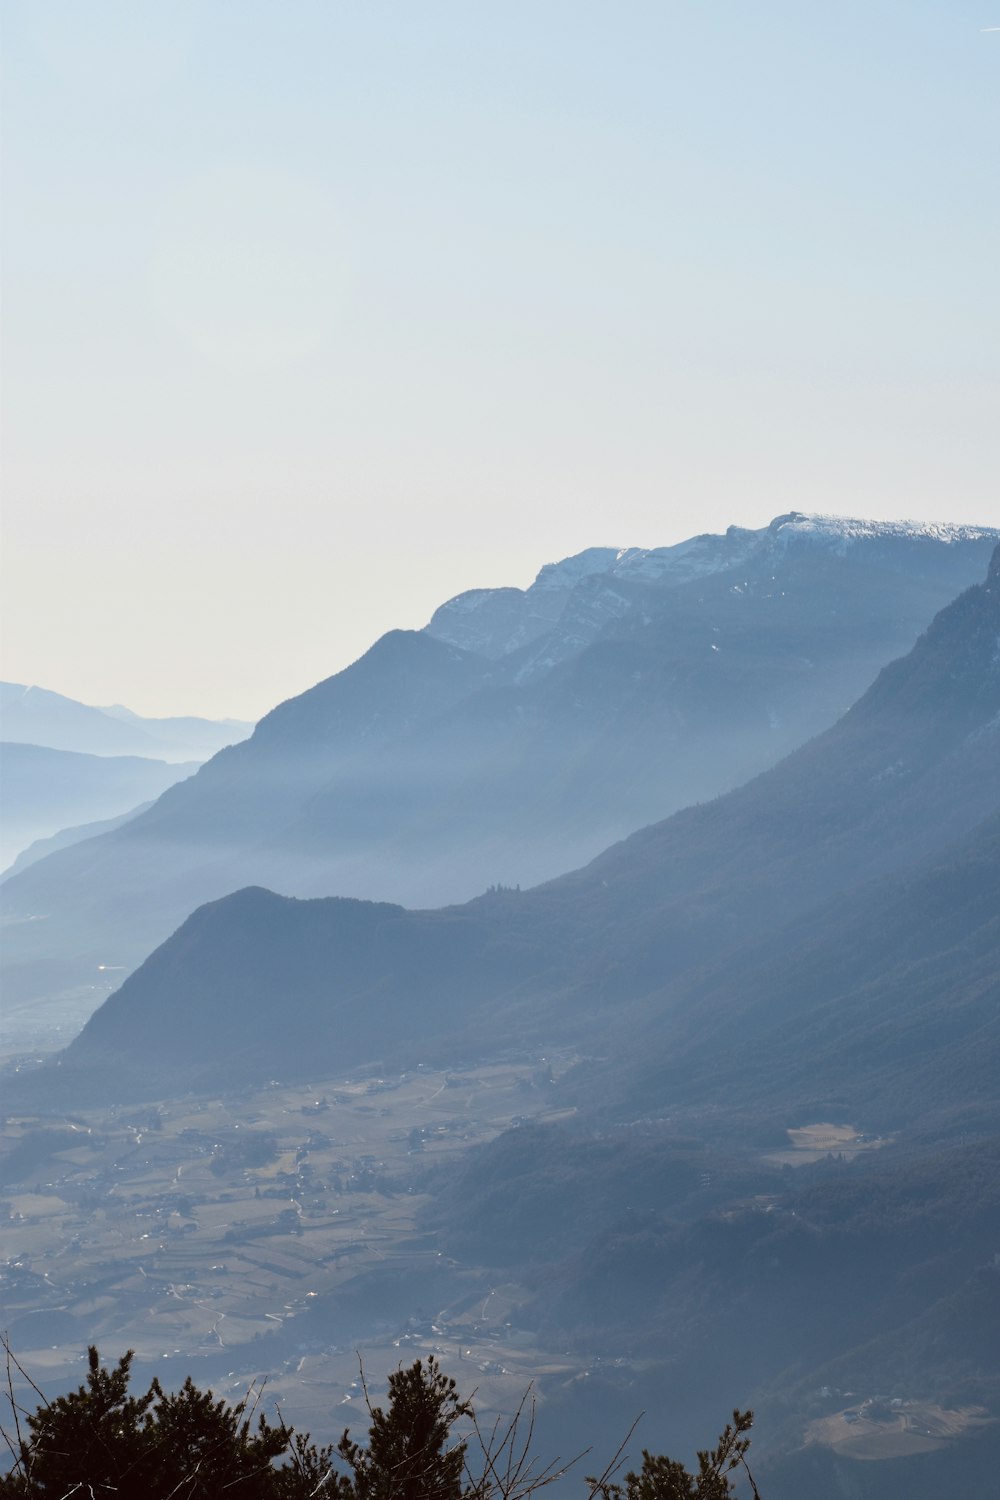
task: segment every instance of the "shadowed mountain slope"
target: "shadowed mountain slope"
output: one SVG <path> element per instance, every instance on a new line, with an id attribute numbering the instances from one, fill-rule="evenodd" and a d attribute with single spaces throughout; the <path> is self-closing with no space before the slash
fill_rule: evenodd
<path id="1" fill-rule="evenodd" d="M 355 665 L 267 715 L 249 741 L 221 752 L 187 784 L 118 831 L 50 856 L 4 884 L 3 905 L 11 924 L 3 957 L 5 993 L 21 1005 L 89 980 L 98 964 L 134 965 L 202 902 L 254 883 L 302 897 L 342 893 L 428 906 L 465 897 L 496 883 L 528 885 L 584 862 L 631 829 L 736 785 L 834 721 L 891 657 L 908 648 L 936 610 L 984 568 L 994 535 L 984 530 L 882 526 L 792 515 L 756 533 L 738 530 L 655 551 L 596 549 L 543 570 L 530 590 L 477 591 L 443 606 L 426 632 L 391 632 Z"/>
<path id="2" fill-rule="evenodd" d="M 964 839 L 931 857 L 817 905 L 783 930 L 739 945 L 723 959 L 684 976 L 671 987 L 669 1010 L 658 997 L 633 1010 L 628 1039 L 619 1039 L 611 1063 L 582 1069 L 569 1091 L 582 1104 L 590 1099 L 599 1076 L 603 1115 L 613 1119 L 629 1113 L 654 1116 L 713 1098 L 719 1119 L 755 1116 L 765 1137 L 794 1119 L 864 1120 L 866 1129 L 889 1132 L 904 1126 L 945 1135 L 1000 1125 L 1000 816 L 996 812 Z"/>

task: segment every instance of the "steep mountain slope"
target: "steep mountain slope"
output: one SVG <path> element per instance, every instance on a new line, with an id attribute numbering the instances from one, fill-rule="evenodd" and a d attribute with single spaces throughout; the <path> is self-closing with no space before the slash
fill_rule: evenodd
<path id="1" fill-rule="evenodd" d="M 996 727 L 1000 720 L 1000 548 L 986 583 L 969 590 L 939 615 L 908 656 L 887 668 L 864 697 L 833 728 L 742 789 L 634 835 L 581 870 L 528 893 L 498 892 L 462 907 L 424 913 L 339 899 L 301 903 L 260 891 L 245 891 L 197 912 L 99 1011 L 61 1059 L 62 1078 L 95 1069 L 126 1092 L 167 1087 L 177 1077 L 212 1088 L 268 1068 L 299 1076 L 381 1057 L 413 1060 L 414 1048 L 469 1049 L 494 1045 L 512 1029 L 518 1038 L 620 1047 L 624 1027 L 643 1023 L 675 1046 L 677 1018 L 693 1013 L 681 980 L 744 944 L 761 966 L 791 947 L 796 927 L 867 880 L 945 880 L 933 864 L 959 845 L 952 893 L 980 880 L 961 869 L 993 867 L 1000 782 Z M 988 962 L 995 931 L 986 920 L 980 934 Z M 969 932 L 951 942 L 978 960 Z"/>
<path id="2" fill-rule="evenodd" d="M 478 1267 L 485 1286 L 519 1283 L 528 1298 L 514 1313 L 519 1331 L 587 1361 L 588 1379 L 541 1386 L 575 1445 L 589 1415 L 652 1410 L 643 1440 L 662 1447 L 657 1412 L 702 1427 L 733 1397 L 758 1409 L 762 1491 L 780 1500 L 942 1494 L 955 1474 L 968 1494 L 989 1493 L 1000 1409 L 1000 1280 L 994 1263 L 1000 1217 L 1000 547 L 985 583 L 963 593 L 835 726 L 745 787 L 631 837 L 577 872 L 531 892 L 496 891 L 465 906 L 430 913 L 349 900 L 297 901 L 250 889 L 198 910 L 101 1009 L 59 1060 L 9 1085 L 9 1108 L 238 1087 L 249 1078 L 318 1077 L 375 1059 L 406 1067 L 422 1059 L 556 1041 L 592 1053 L 545 1096 L 578 1109 L 572 1121 L 516 1128 L 420 1183 L 432 1193 L 421 1224 L 446 1265 Z M 786 1128 L 829 1119 L 865 1131 L 858 1158 L 792 1166 Z M 351 1295 L 379 1306 L 377 1274 L 314 1300 L 295 1338 L 340 1329 Z M 858 1460 L 839 1442 L 856 1425 L 884 1456 Z M 878 1448 L 879 1428 L 902 1431 L 905 1410 L 909 1436 Z M 938 1451 L 925 1435 L 935 1421 L 952 1434 Z"/>
<path id="3" fill-rule="evenodd" d="M 509 1133 L 466 1161 L 425 1218 L 446 1254 L 480 1263 L 481 1250 L 500 1281 L 520 1273 L 537 1291 L 520 1318 L 561 1349 L 616 1351 L 616 1363 L 642 1372 L 629 1383 L 633 1404 L 639 1392 L 655 1414 L 682 1405 L 688 1420 L 705 1421 L 713 1403 L 735 1388 L 757 1411 L 761 1446 L 754 1468 L 764 1494 L 783 1499 L 952 1493 L 921 1486 L 921 1441 L 872 1445 L 865 1462 L 837 1449 L 866 1401 L 878 1407 L 867 1420 L 898 1425 L 904 1402 L 917 1433 L 943 1409 L 957 1419 L 948 1453 L 954 1465 L 971 1464 L 967 1494 L 989 1494 L 1000 1403 L 996 1332 L 1000 1322 L 1000 1274 L 993 1263 L 1000 1218 L 1000 1137 L 932 1150 L 892 1144 L 849 1163 L 832 1160 L 783 1172 L 746 1153 L 740 1163 L 651 1127 L 590 1133 L 529 1129 Z M 618 1404 L 622 1382 L 610 1362 L 594 1369 L 596 1401 Z M 988 1423 L 993 1441 L 977 1445 L 977 1434 Z M 528 1226 L 532 1211 L 541 1227 L 540 1239 Z"/>
<path id="4" fill-rule="evenodd" d="M 301 896 L 344 893 L 427 906 L 462 898 L 495 883 L 528 885 L 584 861 L 631 829 L 739 783 L 833 721 L 893 655 L 906 650 L 937 608 L 983 570 L 994 537 L 985 530 L 880 526 L 793 516 L 755 533 L 737 530 L 658 551 L 597 549 L 543 570 L 530 590 L 481 591 L 442 607 L 425 633 L 392 632 L 353 666 L 265 717 L 250 740 L 221 753 L 191 781 L 124 829 L 46 859 L 4 885 L 3 906 L 13 923 L 5 953 L 5 988 L 20 1002 L 88 981 L 96 963 L 135 964 L 198 904 L 253 882 Z"/>
<path id="5" fill-rule="evenodd" d="M 571 654 L 600 634 L 610 622 L 641 613 L 666 592 L 691 582 L 704 584 L 716 574 L 743 571 L 746 575 L 737 592 L 751 588 L 751 580 L 777 582 L 776 574 L 787 562 L 831 554 L 928 583 L 933 580 L 952 595 L 972 581 L 966 568 L 973 554 L 985 566 L 984 539 L 1000 540 L 1000 534 L 982 529 L 873 522 L 790 512 L 758 531 L 731 526 L 723 535 L 705 534 L 663 549 L 595 548 L 542 569 L 530 589 L 469 590 L 437 609 L 426 631 L 442 640 L 493 659 L 513 658 L 520 681 Z M 862 614 L 869 617 L 873 600 L 867 599 Z"/>
<path id="6" fill-rule="evenodd" d="M 966 840 L 881 893 L 875 882 L 767 939 L 748 943 L 618 1017 L 622 1025 L 602 1036 L 604 1054 L 566 1074 L 553 1098 L 578 1108 L 573 1126 L 501 1136 L 441 1197 L 434 1214 L 458 1254 L 517 1264 L 539 1257 L 538 1202 L 558 1200 L 542 1252 L 556 1258 L 578 1254 L 582 1236 L 605 1235 L 629 1207 L 677 1215 L 680 1206 L 655 1178 L 654 1161 L 677 1153 L 679 1133 L 711 1142 L 711 1154 L 692 1157 L 688 1140 L 684 1188 L 695 1214 L 704 1213 L 707 1199 L 697 1191 L 700 1173 L 743 1153 L 756 1154 L 758 1179 L 743 1185 L 740 1197 L 788 1191 L 789 1128 L 820 1121 L 852 1125 L 883 1146 L 856 1169 L 870 1185 L 856 1218 L 872 1218 L 876 1200 L 900 1172 L 920 1178 L 924 1157 L 948 1150 L 957 1161 L 969 1140 L 993 1139 L 987 1157 L 995 1161 L 1000 1140 L 1000 813 Z M 830 1230 L 847 1225 L 833 1193 L 814 1205 Z M 641 1303 L 646 1293 L 632 1278 L 612 1319 Z M 578 1267 L 561 1278 L 568 1306 L 581 1292 L 567 1290 L 581 1275 Z M 981 1197 L 933 1167 L 953 1194 Z M 577 1305 L 572 1317 L 589 1328 L 594 1319 Z M 913 1187 L 908 1196 L 915 1210 L 921 1191 Z"/>
<path id="7" fill-rule="evenodd" d="M 1000 1125 L 1000 1096 L 996 1082 L 1000 1053 L 1000 817 L 995 814 L 957 844 L 906 870 L 861 886 L 807 914 L 779 938 L 754 941 L 674 987 L 669 1027 L 654 1007 L 634 1021 L 634 1033 L 600 1081 L 608 1112 L 656 1113 L 717 1094 L 722 1114 L 759 1117 L 763 1134 L 810 1111 L 825 1119 L 864 1119 L 866 1129 L 888 1133 L 901 1127 L 942 1135 Z M 581 1076 L 573 1091 L 586 1098 L 587 1080 Z"/>

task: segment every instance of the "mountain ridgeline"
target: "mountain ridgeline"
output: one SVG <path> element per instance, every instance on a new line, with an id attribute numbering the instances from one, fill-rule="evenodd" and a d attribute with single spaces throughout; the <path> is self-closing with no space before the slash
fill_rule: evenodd
<path id="1" fill-rule="evenodd" d="M 271 712 L 247 741 L 227 749 L 125 826 L 43 859 L 5 882 L 1 899 L 10 924 L 3 960 L 7 1002 L 39 1016 L 37 1002 L 91 983 L 100 964 L 133 967 L 200 905 L 252 884 L 299 897 L 344 895 L 425 908 L 468 898 L 494 885 L 528 886 L 583 863 L 633 830 L 738 785 L 836 721 L 888 661 L 907 651 L 938 609 L 982 575 L 999 534 L 985 529 L 912 527 L 832 520 L 792 514 L 759 531 L 731 530 L 663 549 L 594 549 L 543 569 L 530 589 L 475 590 L 441 606 L 424 632 L 391 631 L 354 665 Z"/>
<path id="2" fill-rule="evenodd" d="M 0 871 L 37 840 L 52 838 L 71 828 L 130 813 L 197 769 L 197 762 L 168 762 L 137 756 L 95 755 L 15 742 L 0 741 L 0 786 L 2 790 L 3 827 L 0 842 Z"/>
<path id="3" fill-rule="evenodd" d="M 892 1004 L 894 964 L 933 965 L 953 949 L 953 985 L 971 985 L 963 1035 L 980 1077 L 993 1059 L 997 946 L 996 821 L 1000 805 L 1000 548 L 987 577 L 941 611 L 907 656 L 887 666 L 860 700 L 831 728 L 738 790 L 640 831 L 579 870 L 526 893 L 499 890 L 461 906 L 428 912 L 337 898 L 301 901 L 249 888 L 199 910 L 98 1011 L 58 1063 L 61 1086 L 153 1094 L 184 1085 L 211 1089 L 273 1074 L 306 1077 L 382 1059 L 409 1066 L 418 1055 L 454 1056 L 494 1048 L 507 1037 L 628 1055 L 628 1037 L 641 1033 L 643 1056 L 662 1051 L 662 1078 L 697 1074 L 697 1058 L 710 1056 L 713 1071 L 739 1061 L 762 1033 L 761 1058 L 784 1058 L 777 1082 L 765 1071 L 755 1080 L 760 1089 L 786 1088 L 805 1064 L 789 1032 L 772 1051 L 772 1033 L 795 1017 L 795 1037 L 808 1037 L 837 994 L 872 986 Z M 908 1091 L 897 1075 L 930 1065 L 950 993 L 930 988 L 923 1022 L 906 1030 L 905 1067 L 890 1045 L 883 1060 L 902 1110 Z M 858 1087 L 848 1063 L 878 1019 L 868 1005 L 853 1042 L 836 1034 L 825 1055 L 832 1093 Z M 794 984 L 822 965 L 822 982 Z M 747 1087 L 734 1078 L 732 1101 Z"/>
<path id="4" fill-rule="evenodd" d="M 203 761 L 220 749 L 248 736 L 253 725 L 233 719 L 217 721 L 192 716 L 157 718 L 142 717 L 121 705 L 98 708 L 36 686 L 0 681 L 0 710 L 4 741 L 84 754 L 103 756 L 136 756 L 175 761 Z"/>
<path id="5" fill-rule="evenodd" d="M 54 922 L 64 925 L 75 878 L 77 911 L 106 912 L 107 893 L 148 920 L 151 867 L 190 900 L 191 848 L 215 850 L 211 881 L 277 866 L 346 871 L 343 850 L 376 847 L 443 857 L 464 813 L 475 858 L 498 857 L 497 805 L 532 848 L 568 820 L 572 787 L 591 835 L 623 769 L 652 763 L 643 794 L 654 797 L 702 753 L 708 778 L 734 775 L 763 718 L 821 731 L 738 787 L 642 827 L 575 870 L 525 891 L 501 884 L 463 904 L 418 911 L 390 901 L 282 895 L 252 883 L 195 909 L 98 1010 L 62 1054 L 7 1079 L 8 1108 L 33 1112 L 139 1104 L 189 1094 L 230 1098 L 276 1079 L 315 1086 L 359 1072 L 399 1076 L 424 1064 L 477 1066 L 514 1052 L 531 1066 L 514 1126 L 476 1146 L 415 1156 L 406 1178 L 371 1177 L 379 1192 L 421 1207 L 402 1218 L 433 1261 L 433 1273 L 408 1270 L 386 1243 L 369 1264 L 309 1295 L 290 1329 L 274 1333 L 289 1361 L 427 1307 L 476 1307 L 516 1285 L 506 1326 L 577 1363 L 581 1376 L 540 1383 L 548 1440 L 575 1452 L 598 1430 L 626 1429 L 640 1405 L 654 1414 L 643 1441 L 668 1442 L 655 1413 L 694 1431 L 727 1399 L 753 1403 L 762 1437 L 753 1471 L 767 1500 L 856 1500 L 989 1493 L 995 1484 L 1000 1384 L 1000 544 L 980 565 L 921 626 L 918 610 L 965 565 L 955 539 L 783 517 L 764 533 L 730 533 L 658 554 L 591 552 L 542 573 L 533 588 L 464 595 L 437 612 L 429 633 L 389 635 L 353 668 L 275 711 L 255 733 L 118 832 L 39 862 Z M 844 712 L 832 704 L 867 660 L 872 680 Z M 908 634 L 893 660 L 879 655 L 897 634 Z M 472 1085 L 457 1110 L 476 1112 Z"/>

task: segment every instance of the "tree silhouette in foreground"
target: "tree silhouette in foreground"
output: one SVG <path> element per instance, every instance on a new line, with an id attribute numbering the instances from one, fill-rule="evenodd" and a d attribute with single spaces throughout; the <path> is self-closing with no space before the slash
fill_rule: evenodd
<path id="1" fill-rule="evenodd" d="M 715 1449 L 698 1451 L 698 1473 L 693 1475 L 681 1464 L 663 1455 L 652 1455 L 644 1449 L 642 1470 L 638 1473 L 628 1472 L 623 1485 L 606 1481 L 590 1481 L 604 1500 L 722 1500 L 733 1494 L 731 1479 L 733 1472 L 743 1468 L 755 1498 L 760 1500 L 759 1493 L 746 1462 L 746 1453 L 750 1445 L 749 1433 L 753 1419 L 752 1411 L 741 1412 L 737 1409 L 733 1413 L 732 1422 L 727 1424 Z"/>
<path id="2" fill-rule="evenodd" d="M 279 1418 L 273 1423 L 260 1410 L 262 1388 L 254 1388 L 235 1406 L 199 1390 L 189 1377 L 177 1393 L 166 1393 L 155 1378 L 142 1396 L 130 1395 L 131 1351 L 110 1368 L 102 1366 L 96 1347 L 89 1348 L 86 1384 L 50 1403 L 7 1348 L 7 1394 L 12 1430 L 2 1430 L 13 1465 L 0 1479 L 0 1500 L 68 1500 L 74 1496 L 114 1496 L 118 1500 L 372 1500 L 523 1500 L 567 1474 L 573 1463 L 539 1466 L 533 1451 L 534 1409 L 527 1392 L 513 1416 L 483 1431 L 472 1406 L 432 1357 L 389 1375 L 387 1408 L 368 1406 L 370 1422 L 367 1446 L 353 1440 L 346 1429 L 337 1445 L 318 1447 Z M 587 1500 L 723 1500 L 734 1493 L 730 1476 L 741 1467 L 760 1500 L 745 1460 L 753 1414 L 736 1411 L 714 1449 L 699 1453 L 697 1474 L 667 1457 L 644 1453 L 642 1470 L 617 1480 L 628 1436 L 602 1474 L 586 1481 Z M 41 1402 L 33 1412 L 22 1407 L 14 1394 L 13 1370 L 29 1382 Z"/>
<path id="3" fill-rule="evenodd" d="M 354 1442 L 346 1430 L 336 1450 L 354 1477 L 348 1481 L 357 1500 L 460 1500 L 465 1492 L 467 1442 L 461 1441 L 449 1447 L 449 1431 L 460 1418 L 473 1418 L 473 1407 L 460 1397 L 455 1380 L 445 1376 L 432 1355 L 425 1365 L 419 1361 L 388 1376 L 388 1409 L 370 1408 L 371 1422 L 367 1449 Z"/>
<path id="4" fill-rule="evenodd" d="M 216 1500 L 223 1489 L 235 1500 L 268 1500 L 284 1492 L 275 1488 L 273 1462 L 289 1448 L 289 1432 L 283 1425 L 273 1426 L 262 1413 L 254 1426 L 255 1393 L 234 1407 L 197 1388 L 189 1377 L 178 1393 L 165 1393 L 156 1378 L 141 1397 L 129 1395 L 131 1351 L 112 1368 L 102 1367 L 96 1347 L 89 1348 L 86 1385 L 49 1403 L 44 1398 L 35 1412 L 21 1416 L 8 1378 L 8 1400 L 13 1410 L 15 1433 L 4 1433 L 15 1461 L 11 1472 L 0 1480 L 0 1496 L 53 1497 L 107 1493 L 128 1500 L 132 1497 L 172 1497 L 176 1500 Z"/>

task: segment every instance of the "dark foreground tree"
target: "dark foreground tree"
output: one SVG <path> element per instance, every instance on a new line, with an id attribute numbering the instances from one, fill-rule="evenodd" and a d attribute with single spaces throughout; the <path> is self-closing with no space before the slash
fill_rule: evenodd
<path id="1" fill-rule="evenodd" d="M 455 1381 L 442 1372 L 433 1355 L 425 1364 L 418 1359 L 410 1368 L 397 1370 L 388 1379 L 389 1410 L 370 1409 L 371 1423 L 367 1449 L 352 1441 L 346 1429 L 336 1451 L 351 1471 L 351 1490 L 357 1500 L 461 1500 L 465 1488 L 467 1442 L 461 1441 L 449 1446 L 450 1431 L 459 1418 L 473 1418 L 472 1406 L 461 1398 Z"/>
<path id="2" fill-rule="evenodd" d="M 367 1447 L 354 1441 L 346 1429 L 337 1447 L 318 1447 L 279 1419 L 275 1425 L 259 1412 L 260 1389 L 235 1406 L 199 1390 L 188 1377 L 179 1393 L 166 1393 L 155 1378 L 142 1396 L 130 1395 L 131 1352 L 106 1369 L 92 1346 L 84 1386 L 49 1403 L 35 1386 L 40 1403 L 33 1413 L 21 1408 L 15 1397 L 12 1368 L 25 1375 L 8 1350 L 7 1389 L 11 1428 L 3 1432 L 13 1465 L 0 1479 L 0 1500 L 54 1500 L 105 1495 L 121 1500 L 309 1500 L 524 1500 L 566 1474 L 570 1465 L 538 1466 L 532 1451 L 533 1411 L 527 1396 L 513 1417 L 483 1433 L 473 1409 L 432 1357 L 390 1375 L 387 1408 L 369 1407 L 370 1425 Z M 752 1414 L 736 1412 L 715 1449 L 701 1453 L 696 1475 L 669 1458 L 644 1453 L 642 1470 L 616 1482 L 623 1446 L 601 1476 L 587 1481 L 588 1500 L 723 1500 L 733 1492 L 729 1476 L 745 1464 Z M 452 1432 L 458 1422 L 466 1424 L 464 1436 Z"/>
<path id="3" fill-rule="evenodd" d="M 234 1407 L 199 1390 L 188 1377 L 179 1393 L 165 1393 L 156 1378 L 141 1397 L 129 1395 L 131 1351 L 111 1369 L 102 1366 L 96 1347 L 89 1348 L 86 1383 L 70 1394 L 42 1404 L 22 1419 L 15 1407 L 14 1436 L 6 1433 L 15 1464 L 0 1483 L 0 1496 L 54 1497 L 105 1492 L 124 1500 L 170 1495 L 176 1500 L 215 1500 L 225 1485 L 233 1500 L 269 1500 L 274 1493 L 272 1461 L 289 1448 L 288 1429 L 270 1424 L 262 1413 L 253 1425 L 252 1399 Z"/>
<path id="4" fill-rule="evenodd" d="M 761 1500 L 746 1461 L 746 1453 L 750 1445 L 749 1433 L 753 1419 L 753 1412 L 734 1410 L 732 1422 L 727 1424 L 715 1449 L 698 1451 L 698 1473 L 693 1475 L 681 1464 L 667 1457 L 643 1451 L 643 1464 L 640 1473 L 628 1472 L 623 1485 L 603 1480 L 591 1481 L 603 1500 L 725 1500 L 734 1493 L 732 1478 L 735 1470 L 743 1469 L 756 1500 Z"/>

